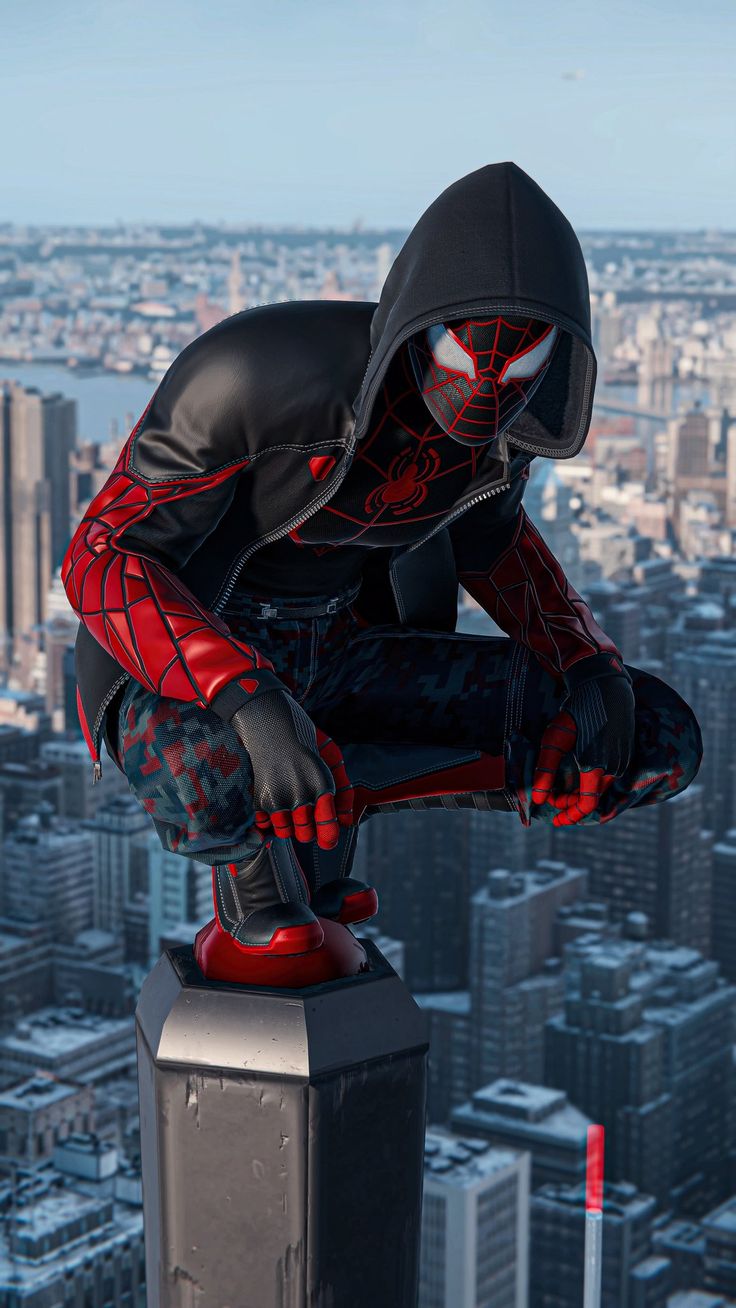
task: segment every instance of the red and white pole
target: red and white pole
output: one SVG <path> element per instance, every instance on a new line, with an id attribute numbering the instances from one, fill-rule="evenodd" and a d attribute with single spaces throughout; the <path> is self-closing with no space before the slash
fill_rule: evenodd
<path id="1" fill-rule="evenodd" d="M 590 1125 L 587 1134 L 586 1184 L 585 1213 L 584 1288 L 583 1308 L 601 1308 L 602 1263 L 604 1146 L 604 1128 L 600 1125 Z"/>

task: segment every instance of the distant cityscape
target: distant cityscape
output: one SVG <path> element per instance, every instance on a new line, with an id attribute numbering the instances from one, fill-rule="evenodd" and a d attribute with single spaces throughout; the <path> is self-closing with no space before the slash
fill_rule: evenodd
<path id="1" fill-rule="evenodd" d="M 585 1140 L 589 1122 L 606 1126 L 603 1308 L 726 1308 L 736 1303 L 736 233 L 584 232 L 599 371 L 593 424 L 586 445 L 573 461 L 536 460 L 525 499 L 528 513 L 629 663 L 669 680 L 697 712 L 706 750 L 697 782 L 670 802 L 581 829 L 523 828 L 512 813 L 408 810 L 371 820 L 361 835 L 354 873 L 377 885 L 382 905 L 372 937 L 428 1015 L 431 1033 L 420 1308 L 574 1308 L 582 1303 Z M 188 943 L 212 915 L 209 866 L 168 854 L 110 758 L 96 787 L 76 713 L 73 649 L 77 626 L 58 575 L 71 532 L 110 472 L 129 429 L 179 350 L 222 318 L 258 304 L 291 299 L 377 299 L 405 232 L 208 227 L 31 228 L 0 224 L 0 1034 L 0 1304 L 14 1308 L 146 1308 L 134 1011 L 141 983 L 165 947 Z M 492 621 L 462 593 L 460 629 L 491 634 Z"/>

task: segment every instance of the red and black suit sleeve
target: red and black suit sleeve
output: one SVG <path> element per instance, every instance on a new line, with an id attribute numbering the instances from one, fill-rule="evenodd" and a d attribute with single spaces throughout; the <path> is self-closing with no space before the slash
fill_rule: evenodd
<path id="1" fill-rule="evenodd" d="M 562 568 L 521 505 L 526 478 L 523 472 L 497 506 L 493 497 L 469 510 L 450 529 L 459 583 L 481 605 L 502 631 L 531 650 L 546 671 L 561 676 L 570 691 L 579 680 L 622 670 L 622 656 L 613 641 L 599 627 L 588 605 L 571 585 Z"/>
<path id="2" fill-rule="evenodd" d="M 71 606 L 97 641 L 128 673 L 153 692 L 213 709 L 226 720 L 255 694 L 283 685 L 269 660 L 249 643 L 235 638 L 223 621 L 201 604 L 176 574 L 231 505 L 238 477 L 247 475 L 248 457 L 223 458 L 222 444 L 216 441 L 217 426 L 228 418 L 221 405 L 207 413 L 207 379 L 198 396 L 196 369 L 193 378 L 164 380 L 121 452 L 111 476 L 89 506 L 72 539 L 62 565 L 62 578 Z"/>

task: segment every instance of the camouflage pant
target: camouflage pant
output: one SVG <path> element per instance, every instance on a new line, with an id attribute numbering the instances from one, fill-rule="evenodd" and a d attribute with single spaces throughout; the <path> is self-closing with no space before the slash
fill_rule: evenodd
<path id="1" fill-rule="evenodd" d="M 561 687 L 522 646 L 508 639 L 365 624 L 349 605 L 318 618 L 258 617 L 261 606 L 241 598 L 237 608 L 222 614 L 235 635 L 246 637 L 272 660 L 276 672 L 315 722 L 341 745 L 351 783 L 365 787 L 378 805 L 387 788 L 412 782 L 415 794 L 432 796 L 432 773 L 444 773 L 489 755 L 487 803 L 478 795 L 473 806 L 514 809 L 526 825 L 532 819 L 551 822 L 557 811 L 549 804 L 531 809 L 531 780 L 542 734 L 561 704 Z M 132 679 L 127 685 L 120 707 L 117 756 L 135 795 L 151 817 L 164 849 L 214 863 L 236 861 L 254 849 L 253 776 L 249 756 L 232 728 L 209 710 L 152 693 Z M 628 808 L 669 798 L 688 787 L 698 770 L 702 749 L 699 727 L 690 709 L 674 690 L 655 677 L 631 668 L 636 700 L 636 744 L 629 769 L 605 792 L 599 810 L 583 820 L 604 823 Z M 443 807 L 463 807 L 463 797 L 444 796 Z M 569 788 L 578 774 L 571 759 L 566 764 Z M 410 807 L 427 807 L 429 800 L 408 800 Z"/>

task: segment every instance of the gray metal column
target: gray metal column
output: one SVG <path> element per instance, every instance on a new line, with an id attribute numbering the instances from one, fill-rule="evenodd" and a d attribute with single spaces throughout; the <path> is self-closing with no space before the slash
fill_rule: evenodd
<path id="1" fill-rule="evenodd" d="M 428 1034 L 426 1019 L 397 975 L 369 939 L 363 942 L 372 969 L 364 974 L 299 990 L 259 988 L 204 979 L 188 946 L 167 950 L 144 982 L 136 1012 L 148 1308 L 415 1308 L 417 1297 Z"/>

